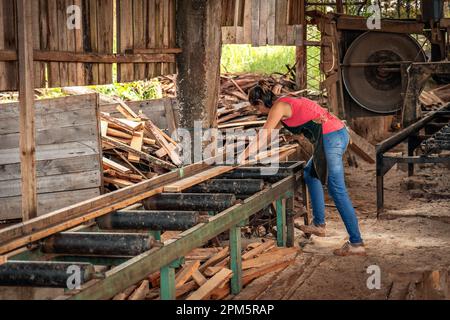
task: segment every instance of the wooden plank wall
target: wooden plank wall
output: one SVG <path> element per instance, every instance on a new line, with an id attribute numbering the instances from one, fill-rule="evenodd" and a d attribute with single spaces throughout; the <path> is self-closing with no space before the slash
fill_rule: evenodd
<path id="1" fill-rule="evenodd" d="M 301 0 L 236 0 L 234 25 L 224 24 L 223 30 L 223 44 L 252 44 L 253 46 L 276 45 L 292 46 L 297 45 L 302 37 L 302 29 L 298 27 L 300 23 L 301 8 L 300 4 Z"/>
<path id="2" fill-rule="evenodd" d="M 118 53 L 126 54 L 131 52 L 140 53 L 146 53 L 146 49 L 164 49 L 175 48 L 176 44 L 175 29 L 175 0 L 119 0 L 117 9 L 118 15 Z M 162 75 L 172 74 L 176 72 L 175 62 L 165 63 L 154 63 L 144 64 L 140 63 L 132 64 L 120 64 L 118 68 L 118 78 L 119 82 L 124 82 L 147 79 Z"/>
<path id="3" fill-rule="evenodd" d="M 101 150 L 99 142 L 98 106 L 97 95 L 91 94 L 47 100 L 36 101 L 36 121 L 38 214 L 41 215 L 79 202 L 100 195 L 102 183 Z M 0 104 L 0 220 L 21 218 L 21 181 L 19 147 L 19 103 L 14 103 Z"/>

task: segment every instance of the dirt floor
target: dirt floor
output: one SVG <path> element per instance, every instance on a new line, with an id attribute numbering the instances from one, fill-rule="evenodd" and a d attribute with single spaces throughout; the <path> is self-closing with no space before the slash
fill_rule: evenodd
<path id="1" fill-rule="evenodd" d="M 359 217 L 362 231 L 368 253 L 368 257 L 335 257 L 331 252 L 345 242 L 347 235 L 342 222 L 331 200 L 327 198 L 327 218 L 329 237 L 325 238 L 313 237 L 310 241 L 304 238 L 302 232 L 298 231 L 296 243 L 302 247 L 303 253 L 297 258 L 297 262 L 280 273 L 267 275 L 251 284 L 235 299 L 388 299 L 405 299 L 411 290 L 411 285 L 423 278 L 423 272 L 429 270 L 448 270 L 450 263 L 450 169 L 444 166 L 430 166 L 416 169 L 416 177 L 408 178 L 404 167 L 394 167 L 385 178 L 385 194 L 386 212 L 385 219 L 376 220 L 375 167 L 358 160 L 359 168 L 347 168 L 347 184 Z M 381 288 L 370 290 L 367 286 L 368 275 L 367 268 L 374 265 L 379 266 L 381 273 Z"/>

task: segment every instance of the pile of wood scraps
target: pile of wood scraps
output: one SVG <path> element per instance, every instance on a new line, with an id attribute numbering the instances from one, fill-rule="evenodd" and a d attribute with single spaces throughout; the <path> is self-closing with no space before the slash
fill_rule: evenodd
<path id="1" fill-rule="evenodd" d="M 214 248 L 201 248 L 193 250 L 190 254 L 185 257 L 185 264 L 177 270 L 175 281 L 177 299 L 182 300 L 223 300 L 230 297 L 231 293 L 230 281 L 233 275 L 230 264 L 230 252 L 229 247 L 218 247 Z M 244 288 L 256 279 L 273 272 L 280 272 L 292 264 L 300 253 L 299 248 L 277 248 L 274 240 L 268 240 L 264 242 L 257 242 L 249 244 L 242 254 L 242 278 Z M 117 300 L 160 300 L 160 272 L 156 272 L 140 283 L 126 290 L 113 299 Z"/>
<path id="2" fill-rule="evenodd" d="M 450 101 L 450 84 L 446 84 L 448 85 L 443 85 L 433 89 L 429 90 L 423 90 L 419 98 L 420 101 L 424 107 L 428 109 L 435 110 L 442 106 L 447 105 Z"/>
<path id="3" fill-rule="evenodd" d="M 101 128 L 103 148 L 103 153 L 104 181 L 109 190 L 113 190 L 129 186 L 165 173 L 182 165 L 182 162 L 177 152 L 177 143 L 170 137 L 156 126 L 143 114 L 138 115 L 129 108 L 125 103 L 121 102 L 117 109 L 125 118 L 115 118 L 104 112 L 101 113 Z"/>

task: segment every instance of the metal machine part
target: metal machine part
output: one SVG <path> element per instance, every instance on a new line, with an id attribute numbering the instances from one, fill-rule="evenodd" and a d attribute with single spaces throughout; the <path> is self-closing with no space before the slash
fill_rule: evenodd
<path id="1" fill-rule="evenodd" d="M 387 114 L 396 112 L 400 110 L 403 105 L 402 88 L 401 65 L 416 62 L 424 62 L 426 58 L 425 54 L 415 39 L 408 35 L 404 34 L 375 32 L 371 31 L 363 34 L 354 41 L 349 48 L 345 56 L 343 63 L 343 80 L 349 94 L 355 102 L 365 109 L 380 114 Z"/>

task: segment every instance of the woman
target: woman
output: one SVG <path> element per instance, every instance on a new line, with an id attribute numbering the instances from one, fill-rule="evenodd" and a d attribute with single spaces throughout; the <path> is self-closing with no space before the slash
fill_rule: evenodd
<path id="1" fill-rule="evenodd" d="M 314 102 L 305 98 L 297 98 L 285 97 L 277 99 L 270 89 L 261 83 L 249 92 L 249 100 L 252 105 L 257 107 L 261 113 L 269 115 L 262 132 L 258 137 L 263 144 L 267 143 L 268 136 L 271 129 L 279 129 L 283 127 L 295 134 L 304 134 L 314 145 L 314 155 L 305 168 L 304 177 L 311 196 L 314 220 L 311 226 L 302 226 L 301 231 L 321 237 L 326 237 L 325 208 L 324 194 L 322 185 L 327 183 L 329 193 L 337 207 L 349 235 L 349 240 L 342 248 L 335 250 L 334 254 L 339 256 L 358 255 L 365 255 L 365 247 L 360 233 L 357 216 L 346 188 L 344 173 L 343 156 L 348 146 L 350 140 L 348 132 L 343 122 L 323 108 Z M 253 141 L 242 155 L 240 161 L 245 160 L 258 152 L 259 141 Z"/>

